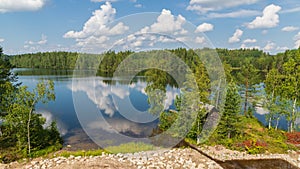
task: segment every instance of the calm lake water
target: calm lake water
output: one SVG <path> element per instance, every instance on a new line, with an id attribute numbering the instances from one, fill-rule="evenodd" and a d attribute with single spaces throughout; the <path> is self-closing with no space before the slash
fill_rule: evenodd
<path id="1" fill-rule="evenodd" d="M 85 128 L 97 129 L 97 132 L 101 130 L 101 134 L 103 137 L 103 144 L 112 142 L 125 141 L 123 140 L 116 140 L 110 136 L 113 129 L 123 135 L 135 138 L 149 137 L 157 126 L 158 122 L 157 117 L 153 116 L 147 112 L 149 106 L 147 100 L 148 98 L 145 89 L 147 84 L 144 77 L 136 77 L 131 84 L 123 84 L 121 80 L 117 80 L 111 81 L 111 78 L 103 77 L 73 77 L 73 71 L 68 71 L 29 69 L 14 69 L 14 73 L 18 73 L 18 79 L 22 84 L 28 86 L 31 91 L 41 79 L 53 80 L 55 84 L 56 101 L 43 104 L 39 103 L 36 108 L 36 112 L 42 114 L 46 119 L 48 126 L 54 120 L 56 121 L 60 132 L 64 139 L 66 145 L 72 145 L 73 149 L 90 148 L 95 148 L 97 147 L 89 137 L 85 133 L 78 119 L 76 112 L 81 111 L 80 114 L 87 112 L 86 118 L 99 118 L 93 115 L 87 114 L 94 111 L 95 106 L 97 110 L 96 114 L 104 116 L 105 122 L 96 119 L 89 124 Z M 174 109 L 174 99 L 180 90 L 167 85 L 167 89 L 164 109 Z M 121 101 L 128 97 L 131 106 L 125 104 Z M 144 117 L 142 123 L 136 122 L 138 117 Z M 73 103 L 77 101 L 79 96 L 79 103 Z M 141 114 L 134 113 L 135 110 Z"/>

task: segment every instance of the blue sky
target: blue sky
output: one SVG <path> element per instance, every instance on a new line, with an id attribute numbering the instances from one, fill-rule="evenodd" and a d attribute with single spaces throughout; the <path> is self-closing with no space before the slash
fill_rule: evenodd
<path id="1" fill-rule="evenodd" d="M 116 49 L 129 49 L 140 50 L 148 45 L 153 48 L 162 47 L 172 47 L 173 43 L 182 42 L 193 48 L 201 47 L 236 48 L 257 48 L 270 53 L 277 53 L 289 49 L 299 48 L 300 42 L 300 3 L 296 0 L 290 0 L 286 1 L 278 0 L 198 0 L 114 0 L 107 1 L 97 0 L 0 0 L 0 44 L 4 49 L 5 54 L 14 54 L 44 51 L 72 51 L 99 52 L 107 50 L 113 45 L 117 44 Z M 140 37 L 132 34 L 143 34 L 156 33 L 160 36 L 146 36 Z M 162 36 L 161 34 L 173 37 L 173 41 Z M 132 15 L 145 12 L 156 12 L 144 14 Z"/>

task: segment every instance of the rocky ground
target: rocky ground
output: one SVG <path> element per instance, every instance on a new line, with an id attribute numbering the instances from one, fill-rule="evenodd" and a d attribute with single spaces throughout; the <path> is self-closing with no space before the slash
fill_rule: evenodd
<path id="1" fill-rule="evenodd" d="M 58 157 L 50 159 L 35 159 L 30 162 L 24 163 L 17 163 L 17 162 L 5 165 L 0 163 L 0 169 L 16 168 L 33 169 L 44 169 L 48 168 L 59 169 L 77 169 L 86 168 L 90 169 L 107 168 L 116 168 L 129 169 L 133 168 L 144 169 L 154 169 L 163 168 L 172 169 L 170 168 L 179 169 L 191 169 L 196 168 L 203 169 L 201 168 L 210 169 L 222 169 L 220 165 L 201 154 L 199 152 L 189 148 L 179 149 L 162 150 L 142 152 L 130 154 L 102 154 L 101 156 L 89 157 L 77 157 L 71 156 L 68 158 L 62 157 Z M 222 161 L 236 159 L 283 159 L 288 161 L 296 166 L 300 167 L 300 155 L 296 152 L 291 152 L 285 155 L 276 155 L 272 154 L 268 155 L 248 155 L 244 153 L 228 150 L 220 146 L 214 147 L 202 147 L 201 150 L 214 157 Z"/>

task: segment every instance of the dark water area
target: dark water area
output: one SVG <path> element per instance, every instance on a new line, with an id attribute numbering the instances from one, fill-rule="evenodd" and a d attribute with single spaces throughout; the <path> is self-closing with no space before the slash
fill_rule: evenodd
<path id="1" fill-rule="evenodd" d="M 228 169 L 297 169 L 299 168 L 295 166 L 284 160 L 280 159 L 261 159 L 257 160 L 234 160 L 226 161 L 222 163 L 219 163 L 223 168 Z"/>

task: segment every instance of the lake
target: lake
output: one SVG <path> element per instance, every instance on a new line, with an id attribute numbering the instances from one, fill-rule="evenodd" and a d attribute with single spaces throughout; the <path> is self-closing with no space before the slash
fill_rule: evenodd
<path id="1" fill-rule="evenodd" d="M 32 90 L 40 80 L 53 80 L 55 84 L 55 88 L 56 100 L 47 104 L 43 104 L 39 103 L 36 108 L 36 112 L 42 114 L 46 119 L 46 125 L 48 125 L 54 120 L 56 121 L 60 132 L 64 139 L 65 145 L 71 145 L 73 149 L 89 149 L 98 147 L 94 142 L 98 144 L 104 145 L 118 144 L 123 142 L 132 141 L 132 139 L 146 138 L 152 135 L 153 130 L 157 128 L 158 121 L 157 117 L 152 115 L 147 112 L 149 108 L 148 99 L 145 89 L 147 85 L 143 76 L 135 77 L 130 84 L 124 84 L 124 79 L 117 80 L 106 77 L 84 76 L 73 77 L 73 70 L 58 70 L 36 69 L 14 69 L 14 72 L 18 74 L 18 81 L 27 86 Z M 177 94 L 179 94 L 179 90 L 175 87 L 167 86 L 166 91 L 166 95 L 164 109 L 174 109 L 174 100 Z M 116 138 L 115 132 L 125 136 L 125 138 Z M 86 132 L 90 133 L 87 136 Z"/>
<path id="2" fill-rule="evenodd" d="M 73 76 L 73 70 L 26 69 L 14 69 L 14 73 L 18 73 L 18 79 L 22 84 L 28 86 L 31 91 L 41 79 L 53 80 L 55 84 L 56 101 L 45 104 L 39 103 L 36 108 L 36 112 L 42 114 L 46 119 L 46 125 L 48 125 L 54 120 L 56 121 L 60 132 L 65 142 L 65 145 L 71 145 L 73 149 L 83 149 L 98 148 L 98 145 L 107 146 L 114 144 L 118 145 L 124 142 L 137 141 L 147 142 L 148 140 L 142 138 L 149 138 L 158 125 L 158 117 L 151 114 L 147 111 L 150 107 L 148 103 L 148 97 L 145 91 L 147 84 L 144 76 L 138 76 L 133 79 L 116 78 L 114 79 L 108 77 L 98 76 L 91 76 L 87 70 L 83 75 Z M 165 99 L 163 107 L 164 110 L 175 109 L 174 102 L 175 97 L 180 93 L 180 90 L 173 86 L 168 85 L 166 88 Z M 265 115 L 260 112 L 254 114 L 262 123 L 266 124 Z M 279 128 L 286 129 L 286 121 L 282 118 L 279 124 Z M 129 80 L 130 84 L 125 83 Z M 75 73 L 76 75 L 81 73 Z"/>

